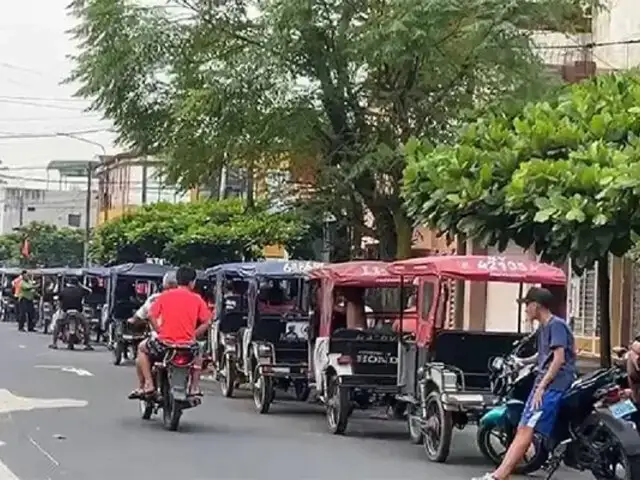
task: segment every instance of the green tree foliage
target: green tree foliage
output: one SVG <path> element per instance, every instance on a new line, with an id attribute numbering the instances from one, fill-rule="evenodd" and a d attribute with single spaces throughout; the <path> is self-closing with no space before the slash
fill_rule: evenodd
<path id="1" fill-rule="evenodd" d="M 34 222 L 17 230 L 13 233 L 0 236 L 0 261 L 6 265 L 18 265 L 28 267 L 44 266 L 49 267 L 60 267 L 64 266 L 75 267 L 81 267 L 83 259 L 84 234 L 82 230 L 67 228 L 59 228 L 53 225 L 42 223 Z M 30 254 L 28 258 L 22 257 L 21 248 L 25 239 L 28 239 Z"/>
<path id="2" fill-rule="evenodd" d="M 608 255 L 622 256 L 629 251 L 636 235 L 640 234 L 640 78 L 636 70 L 628 73 L 603 76 L 569 87 L 552 101 L 529 104 L 515 117 L 496 115 L 481 119 L 467 127 L 459 144 L 434 146 L 426 142 L 411 141 L 407 148 L 409 164 L 405 171 L 404 193 L 408 210 L 419 219 L 450 235 L 465 235 L 503 250 L 510 240 L 527 249 L 532 248 L 546 261 L 563 262 L 569 257 L 577 273 L 598 263 L 602 317 L 603 359 L 609 358 L 608 320 L 609 312 Z"/>
<path id="3" fill-rule="evenodd" d="M 143 207 L 132 213 L 106 223 L 96 229 L 92 244 L 93 258 L 105 264 L 133 261 L 142 261 L 146 258 L 162 258 L 175 265 L 186 264 L 202 268 L 220 263 L 261 257 L 264 246 L 277 244 L 291 246 L 305 238 L 306 229 L 299 218 L 289 213 L 283 214 L 269 213 L 261 204 L 249 212 L 245 210 L 243 202 L 237 198 L 218 202 L 212 201 L 183 204 L 159 203 Z"/>
<path id="4" fill-rule="evenodd" d="M 327 0 L 176 0 L 161 8 L 126 0 L 74 0 L 69 9 L 79 22 L 74 34 L 81 47 L 71 79 L 81 85 L 77 95 L 94 100 L 93 109 L 101 111 L 114 122 L 123 144 L 167 158 L 169 177 L 185 186 L 209 183 L 224 162 L 234 162 L 251 170 L 270 168 L 283 162 L 311 162 L 317 169 L 315 199 L 340 220 L 362 226 L 361 233 L 379 238 L 383 256 L 406 256 L 410 249 L 412 226 L 401 201 L 399 188 L 405 163 L 402 147 L 412 135 L 446 141 L 471 110 L 485 109 L 496 100 L 519 99 L 535 94 L 545 82 L 528 34 L 517 26 L 560 23 L 575 0 L 466 0 L 462 2 L 405 0 L 391 2 Z M 375 218 L 372 231 L 364 228 L 365 210 Z"/>

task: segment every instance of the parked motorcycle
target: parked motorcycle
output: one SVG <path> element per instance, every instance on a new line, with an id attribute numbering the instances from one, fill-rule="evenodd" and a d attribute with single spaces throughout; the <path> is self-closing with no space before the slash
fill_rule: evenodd
<path id="1" fill-rule="evenodd" d="M 546 479 L 550 480 L 562 463 L 571 468 L 581 471 L 590 471 L 596 479 L 629 480 L 640 478 L 640 438 L 634 424 L 624 419 L 636 409 L 630 402 L 620 397 L 620 369 L 616 367 L 609 369 L 600 369 L 577 380 L 563 397 L 556 425 L 550 439 L 537 438 L 534 442 L 536 452 L 531 460 L 525 462 L 522 471 L 532 472 L 535 467 L 545 466 L 547 471 Z M 513 399 L 486 414 L 486 424 L 493 416 L 508 429 L 516 430 L 524 407 L 524 401 Z M 494 358 L 491 363 L 491 368 L 496 371 L 501 371 L 507 363 L 506 359 Z M 496 463 L 497 459 L 489 458 Z"/>
<path id="2" fill-rule="evenodd" d="M 492 409 L 481 418 L 478 427 L 476 440 L 480 451 L 484 457 L 497 466 L 502 462 L 503 457 L 516 434 L 521 412 L 534 385 L 536 373 L 535 365 L 523 365 L 518 359 L 518 354 L 535 336 L 535 332 L 515 343 L 512 351 L 509 355 L 492 359 L 489 366 L 492 393 L 501 398 L 500 405 Z M 548 453 L 544 446 L 542 437 L 535 433 L 533 444 L 514 473 L 524 475 L 534 472 L 543 467 L 548 457 Z"/>
<path id="3" fill-rule="evenodd" d="M 174 432 L 178 429 L 180 420 L 184 410 L 195 407 L 201 403 L 201 397 L 189 395 L 194 364 L 195 355 L 191 347 L 174 346 L 170 348 L 162 362 L 156 363 L 152 369 L 156 390 L 155 394 L 147 398 L 140 400 L 141 415 L 143 420 L 148 420 L 161 409 L 163 413 L 163 423 L 166 429 Z"/>

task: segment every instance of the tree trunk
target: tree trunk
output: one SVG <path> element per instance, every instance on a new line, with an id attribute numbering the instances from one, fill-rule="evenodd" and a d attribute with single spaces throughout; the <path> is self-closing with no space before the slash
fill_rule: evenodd
<path id="1" fill-rule="evenodd" d="M 395 259 L 406 259 L 411 258 L 412 243 L 413 235 L 413 227 L 411 222 L 405 213 L 404 209 L 394 212 L 394 219 L 396 239 L 396 252 Z"/>
<path id="2" fill-rule="evenodd" d="M 255 183 L 255 172 L 254 163 L 252 159 L 247 167 L 246 190 L 246 208 L 249 212 L 255 208 Z"/>
<path id="3" fill-rule="evenodd" d="M 609 265 L 609 259 L 607 255 L 597 262 L 597 271 L 598 297 L 600 308 L 600 352 L 601 366 L 608 369 L 611 365 L 611 339 L 610 316 L 610 288 Z"/>

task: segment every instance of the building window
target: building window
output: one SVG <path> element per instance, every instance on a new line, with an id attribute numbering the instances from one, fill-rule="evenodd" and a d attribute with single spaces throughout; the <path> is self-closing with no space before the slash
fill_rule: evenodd
<path id="1" fill-rule="evenodd" d="M 28 206 L 27 209 L 28 212 L 35 212 L 35 207 L 31 206 Z"/>
<path id="2" fill-rule="evenodd" d="M 81 224 L 81 215 L 79 214 L 68 214 L 68 225 L 71 227 L 77 227 L 79 228 Z"/>

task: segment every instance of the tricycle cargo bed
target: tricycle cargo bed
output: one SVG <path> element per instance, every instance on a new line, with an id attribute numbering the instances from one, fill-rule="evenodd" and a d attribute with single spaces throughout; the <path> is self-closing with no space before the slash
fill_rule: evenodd
<path id="1" fill-rule="evenodd" d="M 495 332 L 477 332 L 457 330 L 446 330 L 438 333 L 435 340 L 431 362 L 444 364 L 459 368 L 464 376 L 466 390 L 488 390 L 490 386 L 488 370 L 488 365 L 491 358 L 506 355 L 512 350 L 514 342 L 523 338 L 524 334 Z"/>

